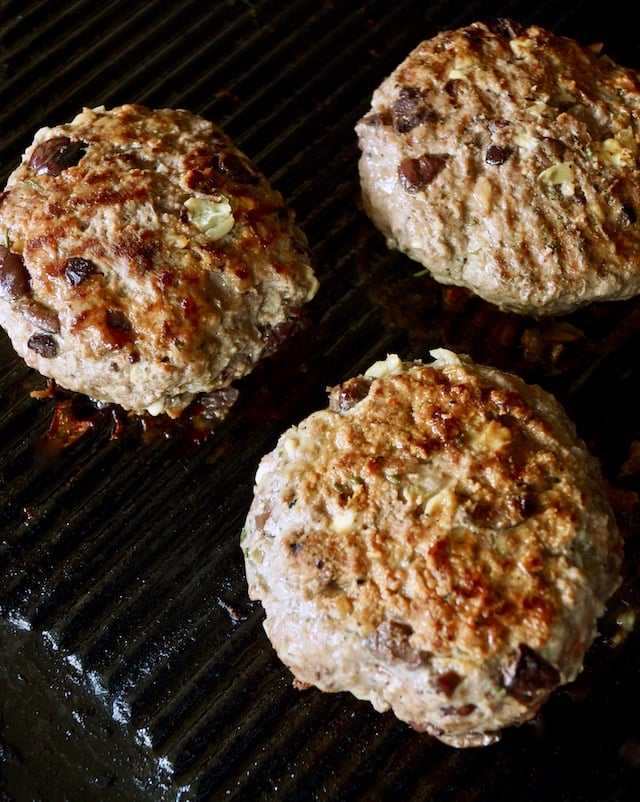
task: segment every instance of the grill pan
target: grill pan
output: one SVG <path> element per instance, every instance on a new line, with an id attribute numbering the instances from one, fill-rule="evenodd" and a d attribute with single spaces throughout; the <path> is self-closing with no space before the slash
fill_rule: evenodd
<path id="1" fill-rule="evenodd" d="M 638 518 L 640 415 L 640 301 L 595 306 L 560 320 L 541 321 L 504 314 L 464 292 L 440 288 L 386 248 L 363 214 L 359 196 L 354 122 L 367 110 L 372 90 L 419 41 L 441 30 L 504 15 L 605 47 L 614 58 L 640 69 L 640 48 L 623 11 L 594 15 L 584 3 L 374 1 L 358 3 L 259 0 L 177 1 L 2 0 L 0 24 L 0 165 L 2 185 L 39 126 L 68 121 L 84 106 L 130 102 L 187 108 L 219 123 L 261 168 L 294 208 L 315 253 L 321 290 L 310 306 L 306 328 L 238 385 L 240 396 L 227 419 L 206 436 L 188 421 L 168 431 L 80 399 L 43 392 L 45 382 L 16 357 L 5 334 L 0 335 L 0 798 L 5 802 L 81 800 L 283 800 L 381 800 L 445 802 L 627 802 L 640 795 L 640 636 L 635 623 L 640 588 Z M 394 350 L 407 358 L 421 357 L 442 345 L 536 381 L 559 396 L 602 464 L 626 544 L 625 576 L 577 681 L 554 695 L 533 722 L 506 732 L 502 743 L 482 749 L 454 750 L 347 695 L 295 690 L 262 631 L 262 610 L 248 600 L 239 541 L 258 461 L 285 428 L 326 403 L 326 389 Z"/>

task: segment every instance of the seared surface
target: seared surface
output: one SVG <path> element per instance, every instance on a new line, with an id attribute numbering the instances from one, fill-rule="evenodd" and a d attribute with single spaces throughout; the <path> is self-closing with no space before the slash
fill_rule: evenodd
<path id="1" fill-rule="evenodd" d="M 557 401 L 538 387 L 446 351 L 436 351 L 434 364 L 402 363 L 394 356 L 332 390 L 330 409 L 317 412 L 287 431 L 258 467 L 254 502 L 247 518 L 243 541 L 250 595 L 266 607 L 265 629 L 280 657 L 299 681 L 330 691 L 348 690 L 383 711 L 391 707 L 400 718 L 454 746 L 478 746 L 496 741 L 502 728 L 531 718 L 554 688 L 575 678 L 609 596 L 619 586 L 622 544 L 598 468 Z"/>
<path id="2" fill-rule="evenodd" d="M 421 263 L 440 282 L 467 287 L 501 308 L 538 315 L 565 314 L 596 300 L 628 298 L 640 292 L 640 170 L 637 163 L 640 143 L 640 77 L 636 69 L 620 66 L 575 41 L 536 26 L 526 28 L 505 20 L 489 25 L 481 23 L 443 32 L 417 46 L 373 93 L 371 110 L 357 125 L 361 151 L 360 170 L 365 208 L 390 245 Z"/>

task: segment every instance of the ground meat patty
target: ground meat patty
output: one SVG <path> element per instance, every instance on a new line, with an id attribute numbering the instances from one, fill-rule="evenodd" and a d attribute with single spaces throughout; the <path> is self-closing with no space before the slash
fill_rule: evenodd
<path id="1" fill-rule="evenodd" d="M 499 739 L 501 728 L 530 719 L 553 690 L 577 676 L 607 599 L 619 583 L 622 546 L 598 467 L 555 398 L 517 378 L 440 349 L 433 363 L 404 363 L 394 356 L 331 391 L 329 409 L 316 412 L 283 434 L 274 450 L 263 458 L 257 472 L 255 494 L 242 536 L 250 597 L 265 606 L 265 629 L 281 660 L 290 668 L 298 682 L 330 691 L 348 691 L 455 747 L 484 745 Z"/>
<path id="2" fill-rule="evenodd" d="M 317 289 L 307 242 L 278 192 L 217 126 L 187 111 L 127 105 L 111 109 L 85 109 L 71 123 L 39 130 L 0 198 L 0 320 L 16 350 L 28 364 L 63 387 L 138 412 L 179 414 L 196 395 L 223 388 L 249 371 L 289 326 Z"/>
<path id="3" fill-rule="evenodd" d="M 364 207 L 389 244 L 422 264 L 439 282 L 467 287 L 488 301 L 508 310 L 537 315 L 563 314 L 597 300 L 625 299 L 640 293 L 640 172 L 638 165 L 640 134 L 640 72 L 620 66 L 573 41 L 535 26 L 523 28 L 508 20 L 498 20 L 495 25 L 476 23 L 458 30 L 448 30 L 419 45 L 374 92 L 371 110 L 356 125 L 362 155 L 359 163 Z"/>

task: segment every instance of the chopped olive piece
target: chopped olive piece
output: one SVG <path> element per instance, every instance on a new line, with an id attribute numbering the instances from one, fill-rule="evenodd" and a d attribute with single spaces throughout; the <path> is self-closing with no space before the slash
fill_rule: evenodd
<path id="1" fill-rule="evenodd" d="M 401 661 L 414 668 L 427 660 L 429 655 L 421 651 L 416 650 L 410 643 L 410 637 L 414 631 L 410 626 L 396 621 L 386 620 L 381 623 L 367 639 L 367 643 L 372 652 L 381 659 L 387 662 Z"/>
<path id="2" fill-rule="evenodd" d="M 204 416 L 209 419 L 222 419 L 230 408 L 237 400 L 239 396 L 239 391 L 233 387 L 224 387 L 203 395 L 200 400 L 203 410 Z"/>
<path id="3" fill-rule="evenodd" d="M 133 329 L 131 323 L 124 312 L 120 310 L 108 309 L 106 315 L 106 321 L 108 326 L 112 329 L 123 332 L 129 332 Z"/>
<path id="4" fill-rule="evenodd" d="M 29 294 L 31 290 L 30 283 L 30 277 L 25 265 L 24 261 L 21 255 L 11 251 L 6 246 L 0 246 L 0 298 L 8 301 L 12 301 Z"/>
<path id="5" fill-rule="evenodd" d="M 463 680 L 463 677 L 454 670 L 450 670 L 437 676 L 435 680 L 435 684 L 439 691 L 445 694 L 446 696 L 451 697 L 458 686 Z"/>
<path id="6" fill-rule="evenodd" d="M 421 123 L 433 121 L 436 117 L 431 107 L 427 104 L 421 91 L 414 87 L 404 87 L 399 91 L 399 96 L 391 108 L 392 123 L 395 130 L 399 133 L 406 133 L 410 131 Z"/>
<path id="7" fill-rule="evenodd" d="M 86 143 L 78 141 L 71 141 L 68 137 L 60 136 L 45 141 L 34 149 L 29 160 L 29 167 L 35 171 L 37 175 L 46 174 L 58 176 L 66 169 L 78 163 L 84 154 L 87 147 Z"/>
<path id="8" fill-rule="evenodd" d="M 392 123 L 392 113 L 387 109 L 383 109 L 378 112 L 371 112 L 363 118 L 363 122 L 373 127 L 391 125 Z"/>
<path id="9" fill-rule="evenodd" d="M 443 168 L 446 162 L 447 156 L 430 154 L 424 154 L 417 158 L 408 158 L 403 160 L 399 166 L 398 171 L 401 184 L 403 189 L 412 194 L 426 188 L 434 179 Z"/>
<path id="10" fill-rule="evenodd" d="M 226 176 L 239 183 L 257 183 L 259 179 L 259 174 L 254 166 L 233 152 L 226 151 L 216 154 L 212 162 L 212 167 L 218 172 Z"/>
<path id="11" fill-rule="evenodd" d="M 64 272 L 67 282 L 72 286 L 76 286 L 80 284 L 97 271 L 96 265 L 91 261 L 81 257 L 72 257 L 67 260 Z"/>
<path id="12" fill-rule="evenodd" d="M 335 411 L 344 412 L 349 410 L 368 395 L 371 385 L 371 381 L 364 377 L 353 377 L 345 382 L 335 389 L 330 398 L 330 406 Z"/>
<path id="13" fill-rule="evenodd" d="M 48 334 L 38 333 L 34 333 L 29 339 L 27 343 L 28 348 L 46 358 L 52 358 L 56 356 L 58 351 L 56 342 L 52 336 Z"/>
<path id="14" fill-rule="evenodd" d="M 497 146 L 498 145 L 492 145 L 488 147 L 485 156 L 485 162 L 492 165 L 501 165 L 506 161 L 510 154 L 509 149 Z"/>
<path id="15" fill-rule="evenodd" d="M 32 298 L 26 298 L 20 305 L 19 309 L 24 318 L 35 325 L 42 330 L 49 333 L 56 333 L 60 332 L 60 321 L 57 313 L 42 303 Z"/>
<path id="16" fill-rule="evenodd" d="M 557 669 L 526 644 L 520 644 L 520 655 L 513 676 L 506 681 L 506 690 L 514 697 L 528 703 L 540 690 L 549 691 L 560 684 L 560 675 Z"/>

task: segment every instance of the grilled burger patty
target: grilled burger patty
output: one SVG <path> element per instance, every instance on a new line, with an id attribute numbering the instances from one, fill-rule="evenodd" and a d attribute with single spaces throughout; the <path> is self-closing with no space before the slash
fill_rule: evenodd
<path id="1" fill-rule="evenodd" d="M 188 111 L 126 105 L 111 109 L 85 109 L 70 123 L 40 130 L 9 179 L 0 204 L 0 324 L 7 330 L 16 351 L 28 364 L 63 387 L 135 411 L 178 416 L 196 395 L 221 389 L 248 372 L 279 339 L 317 289 L 307 242 L 279 193 L 216 125 Z"/>
<path id="2" fill-rule="evenodd" d="M 539 387 L 440 349 L 433 363 L 405 362 L 394 356 L 330 391 L 330 405 L 288 430 L 258 467 L 254 496 L 242 537 L 250 597 L 261 602 L 266 612 L 265 630 L 281 660 L 291 669 L 298 684 L 351 693 L 456 747 L 478 746 L 497 741 L 501 728 L 531 719 L 553 690 L 577 676 L 608 597 L 618 587 L 623 545 L 596 464 L 558 402 Z"/>
<path id="3" fill-rule="evenodd" d="M 371 109 L 356 125 L 361 153 L 359 165 L 364 207 L 389 244 L 424 265 L 437 281 L 469 288 L 484 299 L 507 310 L 536 315 L 565 314 L 594 301 L 624 299 L 640 293 L 640 171 L 637 167 L 640 137 L 640 73 L 617 64 L 574 41 L 535 26 L 524 28 L 509 20 L 498 20 L 493 26 L 478 22 L 457 30 L 448 30 L 418 45 L 373 93 Z"/>

